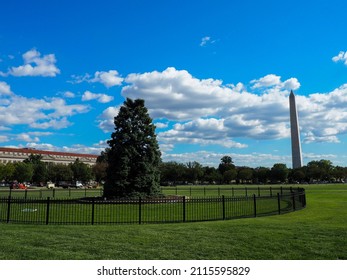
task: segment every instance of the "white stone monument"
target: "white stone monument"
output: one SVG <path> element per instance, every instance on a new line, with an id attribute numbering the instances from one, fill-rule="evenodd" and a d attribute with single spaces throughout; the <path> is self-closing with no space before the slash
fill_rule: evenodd
<path id="1" fill-rule="evenodd" d="M 300 135 L 298 117 L 295 98 L 293 91 L 292 90 L 289 96 L 290 114 L 291 137 L 292 155 L 292 167 L 293 169 L 302 167 L 302 157 L 301 148 Z"/>

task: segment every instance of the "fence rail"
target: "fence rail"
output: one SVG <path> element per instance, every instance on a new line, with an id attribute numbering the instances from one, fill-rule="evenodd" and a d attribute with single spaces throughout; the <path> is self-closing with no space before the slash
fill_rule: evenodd
<path id="1" fill-rule="evenodd" d="M 51 224 L 116 224 L 135 223 L 139 224 L 148 223 L 165 223 L 222 220 L 269 215 L 281 214 L 298 210 L 305 208 L 306 204 L 305 190 L 301 188 L 271 188 L 271 194 L 269 189 L 262 191 L 259 195 L 255 194 L 244 196 L 229 196 L 223 195 L 215 197 L 204 197 L 172 196 L 146 200 L 140 198 L 136 200 L 104 200 L 96 198 L 72 199 L 32 198 L 22 198 L 14 197 L 0 198 L 0 221 L 8 223 Z"/>

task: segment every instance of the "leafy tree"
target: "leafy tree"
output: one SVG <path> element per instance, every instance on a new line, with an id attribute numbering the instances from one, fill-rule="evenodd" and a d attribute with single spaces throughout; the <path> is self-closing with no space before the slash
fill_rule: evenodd
<path id="1" fill-rule="evenodd" d="M 193 162 L 188 162 L 186 165 L 186 176 L 187 180 L 191 183 L 196 183 L 201 180 L 204 174 L 203 166 L 199 163 L 195 161 Z"/>
<path id="2" fill-rule="evenodd" d="M 15 169 L 15 167 L 13 163 L 7 163 L 5 164 L 0 164 L 0 180 L 8 181 L 12 180 L 14 175 Z"/>
<path id="3" fill-rule="evenodd" d="M 57 183 L 60 181 L 69 181 L 73 180 L 74 175 L 72 170 L 69 165 L 51 163 L 47 165 L 48 180 Z"/>
<path id="4" fill-rule="evenodd" d="M 39 183 L 42 182 L 46 182 L 47 178 L 47 170 L 46 165 L 42 160 L 42 155 L 38 154 L 31 154 L 28 158 L 24 160 L 25 163 L 30 164 L 33 166 L 34 173 L 33 174 L 32 181 L 35 182 Z"/>
<path id="5" fill-rule="evenodd" d="M 92 179 L 92 174 L 90 166 L 82 162 L 78 159 L 76 159 L 76 161 L 72 164 L 70 164 L 70 167 L 73 173 L 73 176 L 74 180 L 79 181 L 86 182 Z"/>
<path id="6" fill-rule="evenodd" d="M 288 177 L 289 171 L 286 165 L 286 164 L 281 163 L 277 163 L 273 165 L 273 166 L 270 173 L 272 182 L 284 182 L 286 181 Z"/>
<path id="7" fill-rule="evenodd" d="M 223 175 L 224 173 L 225 172 L 232 169 L 235 169 L 235 165 L 234 165 L 231 157 L 229 156 L 224 156 L 221 158 L 221 162 L 218 167 L 219 172 Z"/>
<path id="8" fill-rule="evenodd" d="M 111 140 L 108 141 L 110 148 L 107 154 L 108 161 L 107 176 L 104 188 L 104 195 L 107 197 L 121 197 L 135 194 L 142 195 L 150 195 L 157 194 L 160 189 L 160 176 L 159 167 L 161 155 L 155 133 L 155 128 L 149 115 L 144 100 L 140 99 L 134 100 L 127 98 L 114 120 L 115 130 L 111 136 Z"/>
<path id="9" fill-rule="evenodd" d="M 217 182 L 221 182 L 222 178 L 222 176 L 218 170 L 214 167 L 211 167 L 207 166 L 203 168 L 203 180 L 210 183 L 211 184 L 213 184 Z"/>
<path id="10" fill-rule="evenodd" d="M 34 169 L 32 164 L 28 163 L 20 162 L 18 162 L 14 164 L 15 169 L 14 172 L 14 178 L 20 182 L 26 182 L 31 181 L 34 174 Z"/>
<path id="11" fill-rule="evenodd" d="M 107 172 L 106 172 L 108 164 L 106 164 L 108 163 L 103 161 L 99 162 L 97 161 L 95 165 L 92 167 L 92 171 L 97 182 L 100 183 L 102 181 L 106 180 Z"/>
<path id="12" fill-rule="evenodd" d="M 252 180 L 253 178 L 253 169 L 248 167 L 240 167 L 238 171 L 237 177 L 241 182 L 242 183 L 248 182 Z"/>
<path id="13" fill-rule="evenodd" d="M 110 148 L 106 148 L 104 152 L 103 150 L 100 155 L 99 157 L 98 155 L 96 162 L 98 163 L 103 162 L 107 163 L 108 161 L 108 153 L 110 152 Z"/>
<path id="14" fill-rule="evenodd" d="M 270 178 L 270 169 L 266 167 L 258 167 L 254 169 L 254 171 L 253 176 L 256 183 L 261 183 L 266 184 Z"/>
<path id="15" fill-rule="evenodd" d="M 186 168 L 184 164 L 175 162 L 170 162 L 160 163 L 161 183 L 164 184 L 171 184 L 176 185 L 178 181 L 184 181 L 184 176 Z"/>
<path id="16" fill-rule="evenodd" d="M 230 170 L 226 170 L 222 176 L 223 176 L 223 182 L 227 184 L 228 184 L 232 183 L 230 182 L 236 179 L 237 177 L 237 170 L 235 169 L 228 169 Z"/>

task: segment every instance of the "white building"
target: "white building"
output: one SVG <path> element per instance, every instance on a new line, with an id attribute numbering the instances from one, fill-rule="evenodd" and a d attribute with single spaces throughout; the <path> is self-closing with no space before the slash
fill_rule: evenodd
<path id="1" fill-rule="evenodd" d="M 29 148 L 8 148 L 0 147 L 0 163 L 4 164 L 9 163 L 21 162 L 28 158 L 31 154 L 36 155 L 42 155 L 42 162 L 50 162 L 58 164 L 64 164 L 66 165 L 75 162 L 77 158 L 82 162 L 89 165 L 94 165 L 98 156 L 97 155 L 87 154 L 70 153 L 49 151 L 38 150 Z"/>

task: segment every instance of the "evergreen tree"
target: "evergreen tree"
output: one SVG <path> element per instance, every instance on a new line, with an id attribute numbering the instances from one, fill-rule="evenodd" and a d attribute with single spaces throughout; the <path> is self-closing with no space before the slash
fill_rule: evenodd
<path id="1" fill-rule="evenodd" d="M 121 197 L 133 195 L 152 195 L 159 192 L 160 184 L 160 176 L 159 167 L 161 155 L 155 133 L 155 127 L 153 124 L 143 100 L 139 99 L 134 100 L 127 98 L 114 120 L 115 128 L 108 143 L 110 147 L 107 157 L 108 163 L 107 172 L 107 176 L 104 189 L 104 197 Z"/>

